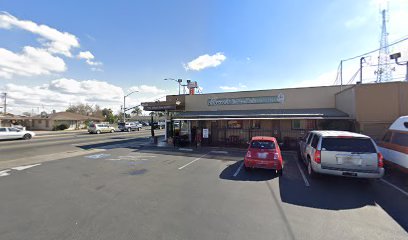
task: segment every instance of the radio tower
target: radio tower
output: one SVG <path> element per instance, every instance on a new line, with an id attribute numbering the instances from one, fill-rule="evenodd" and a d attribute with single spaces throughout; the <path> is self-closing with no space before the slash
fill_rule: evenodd
<path id="1" fill-rule="evenodd" d="M 387 20 L 387 15 L 388 11 L 384 9 L 382 11 L 381 9 L 382 21 L 381 33 L 380 42 L 380 47 L 378 59 L 378 69 L 374 72 L 377 74 L 377 78 L 376 82 L 386 82 L 392 80 L 392 71 L 390 63 L 389 55 L 390 53 L 388 45 L 388 35 L 386 26 Z"/>

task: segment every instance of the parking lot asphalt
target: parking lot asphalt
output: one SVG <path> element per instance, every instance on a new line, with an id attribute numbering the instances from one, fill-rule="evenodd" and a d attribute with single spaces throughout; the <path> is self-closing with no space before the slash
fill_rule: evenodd
<path id="1" fill-rule="evenodd" d="M 247 172 L 241 167 L 245 151 L 234 149 L 214 149 L 210 148 L 188 149 L 160 148 L 138 142 L 129 141 L 108 145 L 89 144 L 83 148 L 101 149 L 100 152 L 58 160 L 7 169 L 0 172 L 0 239 L 286 239 L 408 239 L 408 196 L 404 195 L 404 187 L 398 179 L 387 179 L 401 188 L 402 192 L 381 180 L 373 181 L 325 176 L 312 179 L 305 175 L 305 168 L 294 152 L 284 152 L 285 169 L 282 178 L 269 170 L 255 170 Z"/>

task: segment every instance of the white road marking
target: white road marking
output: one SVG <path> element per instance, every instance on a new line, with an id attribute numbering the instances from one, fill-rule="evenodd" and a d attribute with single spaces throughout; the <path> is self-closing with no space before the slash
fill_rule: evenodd
<path id="1" fill-rule="evenodd" d="M 178 150 L 183 151 L 193 151 L 193 149 L 185 148 L 178 148 Z"/>
<path id="2" fill-rule="evenodd" d="M 233 177 L 236 177 L 238 175 L 244 164 L 244 162 L 242 162 L 239 167 L 234 174 Z"/>
<path id="3" fill-rule="evenodd" d="M 143 154 L 138 154 L 140 155 L 136 155 L 118 156 L 117 158 L 113 158 L 107 159 L 105 160 L 112 161 L 119 161 L 123 160 L 128 161 L 150 161 L 146 158 L 153 158 L 157 157 L 153 155 L 148 155 L 144 156 Z"/>
<path id="4" fill-rule="evenodd" d="M 111 154 L 107 154 L 101 153 L 103 154 L 97 154 L 86 156 L 85 157 L 85 158 L 94 159 L 98 159 L 107 157 L 111 156 Z"/>
<path id="5" fill-rule="evenodd" d="M 35 164 L 31 165 L 29 165 L 14 167 L 10 169 L 21 171 L 22 170 L 23 170 L 37 166 L 42 165 L 40 164 Z"/>
<path id="6" fill-rule="evenodd" d="M 180 170 L 195 162 L 199 160 L 208 154 L 209 152 L 205 154 L 204 154 L 201 156 L 186 164 L 181 167 L 177 168 Z"/>
<path id="7" fill-rule="evenodd" d="M 224 154 L 228 154 L 228 152 L 226 151 L 210 151 L 213 153 Z"/>
<path id="8" fill-rule="evenodd" d="M 298 161 L 296 159 L 296 163 L 301 174 L 305 184 L 305 186 L 309 187 L 310 185 L 303 171 L 300 166 Z"/>
<path id="9" fill-rule="evenodd" d="M 408 197 L 408 193 L 402 189 L 386 180 L 381 178 L 380 180 L 384 183 L 385 183 L 394 188 L 402 193 L 406 196 Z"/>
<path id="10" fill-rule="evenodd" d="M 0 177 L 7 176 L 11 174 L 7 173 L 11 170 L 9 169 L 1 171 L 0 172 Z"/>

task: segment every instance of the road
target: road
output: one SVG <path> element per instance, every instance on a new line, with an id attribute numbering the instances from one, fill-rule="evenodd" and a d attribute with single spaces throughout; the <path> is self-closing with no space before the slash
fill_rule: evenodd
<path id="1" fill-rule="evenodd" d="M 68 151 L 78 142 L 85 154 L 35 164 L 12 167 L 0 172 L 0 239 L 181 239 L 374 239 L 408 239 L 408 196 L 404 194 L 405 186 L 393 178 L 387 179 L 401 187 L 402 192 L 381 180 L 372 182 L 364 180 L 323 176 L 316 179 L 309 179 L 304 168 L 294 152 L 284 152 L 285 168 L 284 175 L 279 177 L 271 171 L 257 170 L 247 172 L 241 167 L 244 151 L 236 149 L 201 148 L 195 149 L 160 147 L 150 145 L 141 131 L 127 135 L 121 134 L 89 137 L 90 144 L 79 137 L 71 139 L 49 138 L 46 142 L 69 141 L 54 146 L 66 145 Z M 93 144 L 105 138 L 120 141 L 112 144 Z M 31 143 L 44 144 L 44 140 L 39 139 Z M 2 142 L 0 152 L 9 143 Z M 111 139 L 117 136 L 125 139 Z M 20 143 L 23 150 L 26 143 Z"/>
<path id="2" fill-rule="evenodd" d="M 7 161 L 15 159 L 24 158 L 28 156 L 43 155 L 58 153 L 61 155 L 74 151 L 81 150 L 89 146 L 93 147 L 99 143 L 104 144 L 111 142 L 124 142 L 134 140 L 141 140 L 150 137 L 150 130 L 144 129 L 140 131 L 107 133 L 103 134 L 90 134 L 86 132 L 80 132 L 69 134 L 63 133 L 65 134 L 41 135 L 36 137 L 29 141 L 20 140 L 8 141 L 0 141 L 0 161 Z M 164 134 L 163 130 L 156 130 L 155 132 L 159 134 Z"/>

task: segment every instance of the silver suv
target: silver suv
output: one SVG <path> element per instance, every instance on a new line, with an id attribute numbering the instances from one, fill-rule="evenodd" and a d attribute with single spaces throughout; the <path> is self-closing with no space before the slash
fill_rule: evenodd
<path id="1" fill-rule="evenodd" d="M 143 125 L 138 122 L 128 122 L 124 123 L 122 122 L 118 124 L 118 126 L 119 130 L 123 131 L 127 131 L 129 132 L 133 130 L 141 131 L 139 130 L 141 130 Z"/>
<path id="2" fill-rule="evenodd" d="M 94 133 L 98 134 L 106 132 L 114 133 L 116 129 L 108 124 L 100 123 L 91 123 L 88 127 L 88 132 L 90 133 Z"/>
<path id="3" fill-rule="evenodd" d="M 365 135 L 343 131 L 312 131 L 299 142 L 299 153 L 300 157 L 307 166 L 308 174 L 313 178 L 317 173 L 343 176 L 365 178 L 380 178 L 384 175 L 383 158 L 374 141 L 369 137 Z"/>

